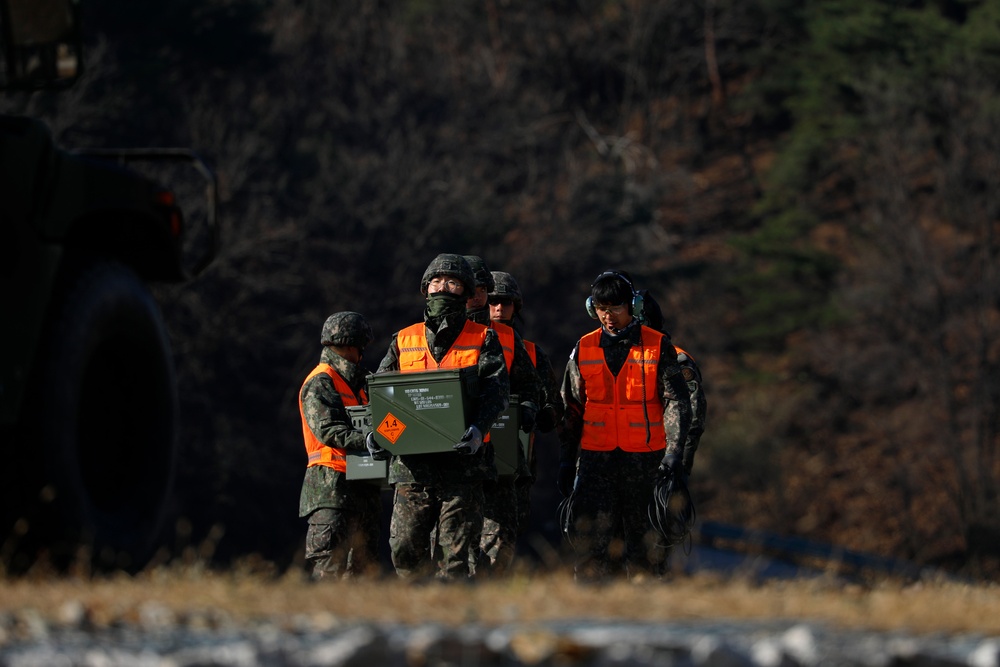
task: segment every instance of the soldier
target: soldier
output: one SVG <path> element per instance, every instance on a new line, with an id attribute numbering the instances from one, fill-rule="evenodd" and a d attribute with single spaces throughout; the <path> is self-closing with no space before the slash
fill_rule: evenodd
<path id="1" fill-rule="evenodd" d="M 701 372 L 696 362 L 686 351 L 675 345 L 678 363 L 689 390 L 691 402 L 691 423 L 683 449 L 682 459 L 685 478 L 691 474 L 694 456 L 703 433 L 707 411 L 707 403 L 702 384 Z M 669 336 L 659 304 L 645 288 L 637 292 L 642 298 L 642 310 L 638 319 L 641 324 L 654 329 Z M 624 527 L 620 524 L 615 527 L 614 539 L 623 540 Z M 664 566 L 666 566 L 672 544 L 665 544 Z"/>
<path id="2" fill-rule="evenodd" d="M 576 578 L 587 580 L 605 578 L 622 560 L 629 576 L 643 572 L 660 575 L 667 552 L 649 523 L 648 508 L 658 476 L 681 474 L 682 450 L 690 424 L 690 395 L 669 336 L 638 323 L 642 302 L 626 273 L 609 270 L 596 277 L 587 306 L 588 313 L 602 326 L 579 339 L 566 366 L 561 391 L 565 412 L 561 440 L 559 490 L 570 499 L 573 546 L 577 554 Z M 622 542 L 612 539 L 619 523 L 622 527 Z"/>
<path id="3" fill-rule="evenodd" d="M 466 301 L 476 288 L 472 269 L 461 255 L 440 254 L 427 266 L 419 287 L 426 300 L 423 320 L 396 333 L 376 373 L 391 371 L 417 372 L 429 369 L 477 366 L 479 393 L 476 414 L 461 440 L 453 445 L 454 452 L 392 456 L 388 480 L 395 488 L 389 540 L 393 563 L 399 576 L 408 580 L 433 574 L 444 580 L 475 575 L 475 545 L 479 544 L 482 527 L 483 482 L 496 479 L 496 468 L 489 449 L 483 446 L 489 430 L 509 401 L 509 379 L 502 350 L 495 331 L 466 319 Z M 387 454 L 370 434 L 366 444 L 374 457 L 385 459 Z M 431 554 L 432 532 L 436 530 L 439 553 Z"/>
<path id="4" fill-rule="evenodd" d="M 541 382 L 540 408 L 535 421 L 535 430 L 543 434 L 551 432 L 562 417 L 562 405 L 558 390 L 558 380 L 548 356 L 540 346 L 528 340 L 523 340 L 524 346 Z M 523 298 L 517 282 L 509 272 L 492 271 L 494 286 L 488 296 L 490 316 L 493 321 L 505 324 L 517 330 L 514 320 L 520 313 L 523 307 Z M 519 535 L 524 533 L 530 522 L 530 492 L 535 479 L 537 463 L 534 447 L 534 432 L 531 432 L 527 457 L 524 467 L 520 468 L 515 483 L 518 511 L 517 525 Z"/>
<path id="5" fill-rule="evenodd" d="M 464 257 L 473 269 L 476 282 L 475 294 L 469 299 L 466 306 L 469 319 L 478 323 L 487 325 L 498 333 L 510 378 L 510 393 L 518 397 L 521 430 L 529 434 L 533 429 L 540 400 L 541 383 L 536 369 L 521 337 L 509 324 L 492 320 L 487 296 L 494 288 L 494 277 L 481 257 L 468 255 Z M 511 474 L 499 475 L 497 480 L 484 482 L 484 521 L 480 546 L 481 555 L 477 562 L 492 575 L 500 575 L 507 571 L 514 559 L 519 528 L 519 510 L 516 489 L 516 480 L 529 474 L 526 458 L 519 456 L 517 469 Z"/>
<path id="6" fill-rule="evenodd" d="M 299 405 L 303 434 L 308 461 L 300 496 L 299 516 L 308 519 L 305 558 L 312 566 L 311 578 L 315 580 L 374 571 L 378 568 L 378 545 L 380 518 L 380 494 L 378 486 L 365 481 L 348 481 L 346 477 L 346 450 L 365 452 L 366 447 L 363 432 L 354 429 L 345 407 L 367 404 L 364 370 L 359 365 L 365 348 L 373 340 L 372 331 L 362 314 L 347 311 L 333 314 L 326 320 L 321 333 L 322 352 L 320 362 L 306 378 L 299 393 Z"/>

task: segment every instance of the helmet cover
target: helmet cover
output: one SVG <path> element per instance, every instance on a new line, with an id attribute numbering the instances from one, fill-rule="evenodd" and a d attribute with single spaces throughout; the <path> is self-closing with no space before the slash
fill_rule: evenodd
<path id="1" fill-rule="evenodd" d="M 494 285 L 494 279 L 484 260 L 478 256 L 466 255 L 464 257 L 469 264 L 473 271 L 475 278 L 476 287 L 485 287 L 487 292 L 493 291 Z"/>
<path id="2" fill-rule="evenodd" d="M 369 324 L 360 313 L 349 311 L 343 311 L 329 316 L 324 324 L 321 335 L 321 344 L 325 346 L 353 346 L 363 349 L 373 341 L 373 334 Z"/>
<path id="3" fill-rule="evenodd" d="M 462 255 L 446 253 L 442 253 L 433 259 L 427 267 L 421 280 L 420 289 L 421 293 L 426 296 L 429 282 L 436 276 L 450 276 L 457 279 L 463 283 L 465 296 L 474 295 L 476 282 L 473 270 L 466 259 Z"/>
<path id="4" fill-rule="evenodd" d="M 494 287 L 488 295 L 492 298 L 507 298 L 511 300 L 515 307 L 515 313 L 520 311 L 523 305 L 523 301 L 522 294 L 516 281 L 510 273 L 499 271 L 493 271 L 492 275 L 494 283 Z"/>

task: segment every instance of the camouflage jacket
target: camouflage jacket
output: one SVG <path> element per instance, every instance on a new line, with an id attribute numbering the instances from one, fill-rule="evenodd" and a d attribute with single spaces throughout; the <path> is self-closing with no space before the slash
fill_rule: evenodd
<path id="1" fill-rule="evenodd" d="M 523 339 L 518 331 L 512 327 L 514 335 L 514 356 L 509 370 L 510 378 L 510 393 L 518 395 L 519 404 L 532 403 L 536 411 L 542 404 L 542 388 L 541 379 L 523 343 Z M 475 311 L 466 311 L 469 319 L 480 324 L 491 326 L 492 322 L 489 318 L 489 311 L 486 307 Z M 502 322 L 509 326 L 510 322 Z"/>
<path id="2" fill-rule="evenodd" d="M 539 406 L 541 410 L 551 410 L 554 422 L 558 423 L 562 418 L 564 409 L 559 389 L 558 379 L 550 359 L 541 346 L 535 343 L 536 359 L 536 370 L 539 376 L 541 393 Z"/>
<path id="3" fill-rule="evenodd" d="M 535 366 L 532 362 L 519 332 L 511 326 L 510 322 L 501 322 L 511 327 L 514 335 L 514 353 L 510 369 L 510 393 L 517 396 L 518 403 L 523 406 L 528 406 L 537 414 L 542 404 L 542 386 L 541 379 Z M 492 326 L 488 307 L 473 311 L 466 311 L 469 319 L 478 323 Z M 516 475 L 524 476 L 530 474 L 527 460 L 519 449 L 518 463 Z"/>
<path id="4" fill-rule="evenodd" d="M 324 373 L 319 373 L 306 382 L 300 390 L 300 395 L 305 422 L 320 441 L 330 446 L 366 452 L 363 433 L 354 429 L 343 402 L 330 377 Z M 300 495 L 299 516 L 304 517 L 321 508 L 352 508 L 352 495 L 358 492 L 367 492 L 375 486 L 365 481 L 348 482 L 345 475 L 325 466 L 307 466 Z M 367 382 L 364 369 L 346 360 L 329 348 L 324 347 L 319 361 L 329 364 L 358 395 Z"/>
<path id="5" fill-rule="evenodd" d="M 510 371 L 510 391 L 512 395 L 517 395 L 518 403 L 523 406 L 529 405 L 536 415 L 541 405 L 541 379 L 524 345 L 523 340 L 519 333 L 514 330 L 515 352 Z M 523 451 L 518 449 L 518 465 L 515 474 L 519 476 L 526 476 L 530 474 L 527 460 L 523 455 Z"/>
<path id="6" fill-rule="evenodd" d="M 532 403 L 536 411 L 541 406 L 542 387 L 539 375 L 531 360 L 520 335 L 514 330 L 515 344 L 515 352 L 510 372 L 510 392 L 517 395 L 520 404 Z"/>
<path id="7" fill-rule="evenodd" d="M 491 447 L 484 446 L 475 455 L 466 455 L 450 452 L 393 456 L 389 468 L 388 483 L 416 483 L 430 485 L 438 485 L 454 482 L 492 480 L 498 478 Z M 484 436 L 509 403 L 510 385 L 502 348 L 495 332 L 488 329 L 478 360 L 478 379 L 479 393 L 476 416 L 472 422 Z M 440 362 L 457 338 L 466 320 L 464 313 L 458 313 L 434 322 L 425 318 L 425 332 L 429 349 L 436 361 Z M 398 331 L 392 337 L 389 347 L 376 372 L 399 371 Z"/>
<path id="8" fill-rule="evenodd" d="M 691 423 L 683 449 L 683 462 L 686 473 L 690 476 L 693 466 L 693 460 L 705 428 L 707 413 L 707 402 L 704 390 L 700 368 L 692 357 L 678 347 L 678 361 L 683 376 L 687 384 L 691 400 Z"/>
<path id="9" fill-rule="evenodd" d="M 664 335 L 658 367 L 657 380 L 657 391 L 662 409 L 664 427 L 666 438 L 664 454 L 671 452 L 681 457 L 691 421 L 691 405 L 688 387 L 677 359 L 677 354 L 668 335 Z M 561 451 L 560 458 L 561 463 L 575 463 L 582 433 L 585 396 L 585 389 L 578 365 L 579 340 L 573 350 L 567 363 L 560 392 L 565 409 L 560 436 Z M 633 326 L 622 336 L 612 336 L 602 329 L 599 345 L 604 349 L 606 365 L 615 377 L 625 362 L 631 348 L 639 344 L 641 333 L 639 326 Z"/>

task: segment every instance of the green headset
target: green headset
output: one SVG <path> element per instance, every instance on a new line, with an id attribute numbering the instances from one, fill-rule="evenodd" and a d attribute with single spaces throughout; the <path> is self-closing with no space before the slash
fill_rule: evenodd
<path id="1" fill-rule="evenodd" d="M 628 286 L 632 294 L 631 304 L 631 315 L 635 318 L 639 319 L 643 312 L 643 298 L 641 294 L 636 291 L 630 279 L 626 275 L 619 271 L 605 271 L 598 276 L 591 285 L 592 288 L 598 282 L 605 278 L 611 277 L 615 277 L 625 282 Z M 594 306 L 592 295 L 586 299 L 586 308 L 587 312 L 592 319 L 599 319 Z"/>

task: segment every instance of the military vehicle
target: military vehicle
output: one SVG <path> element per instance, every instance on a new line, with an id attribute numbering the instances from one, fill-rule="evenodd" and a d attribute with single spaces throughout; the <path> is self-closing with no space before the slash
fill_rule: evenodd
<path id="1" fill-rule="evenodd" d="M 172 358 L 164 321 L 150 288 L 154 282 L 186 281 L 210 264 L 216 252 L 214 175 L 196 154 L 187 149 L 71 150 L 57 146 L 48 127 L 35 118 L 0 115 L 0 501 L 0 569 L 22 570 L 42 556 L 60 568 L 85 560 L 90 567 L 137 569 L 149 559 L 162 535 L 172 496 L 177 454 L 177 392 Z M 84 67 L 79 11 L 76 0 L 0 0 L 0 86 L 5 92 L 65 88 L 76 82 Z M 140 173 L 136 162 L 189 163 L 206 182 L 195 234 L 179 207 L 175 193 Z M 208 240 L 192 248 L 190 236 Z"/>

